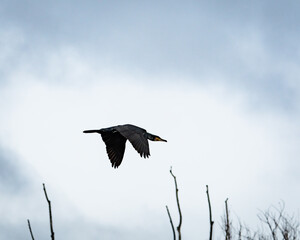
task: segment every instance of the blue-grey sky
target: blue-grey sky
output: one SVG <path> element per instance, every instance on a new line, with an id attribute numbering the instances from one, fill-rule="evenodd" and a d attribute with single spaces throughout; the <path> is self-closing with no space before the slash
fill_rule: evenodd
<path id="1" fill-rule="evenodd" d="M 11 239 L 30 238 L 26 223 L 27 218 L 31 219 L 36 238 L 45 238 L 49 235 L 47 209 L 41 186 L 45 181 L 54 209 L 56 236 L 63 239 L 145 239 L 171 239 L 172 235 L 165 209 L 167 203 L 176 222 L 177 215 L 172 177 L 168 173 L 171 164 L 178 179 L 184 219 L 182 230 L 186 239 L 202 238 L 208 235 L 208 219 L 205 184 L 210 186 L 215 221 L 220 221 L 225 200 L 228 196 L 232 212 L 251 225 L 256 227 L 256 212 L 282 200 L 286 202 L 287 211 L 299 213 L 299 153 L 300 131 L 299 124 L 300 62 L 299 1 L 284 1 L 178 1 L 10 1 L 0 0 L 0 131 L 0 184 L 1 206 L 8 206 L 1 209 L 0 238 Z M 168 140 L 166 144 L 150 143 L 151 159 L 140 159 L 130 144 L 127 145 L 124 161 L 119 169 L 112 169 L 106 155 L 104 144 L 99 136 L 87 136 L 82 134 L 83 129 L 107 127 L 126 123 L 136 124 Z"/>

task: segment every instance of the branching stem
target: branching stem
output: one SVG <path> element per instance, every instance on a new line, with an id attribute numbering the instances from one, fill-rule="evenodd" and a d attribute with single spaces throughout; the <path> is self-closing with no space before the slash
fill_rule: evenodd
<path id="1" fill-rule="evenodd" d="M 47 202 L 48 202 L 49 210 L 50 225 L 51 239 L 52 240 L 56 239 L 55 238 L 54 235 L 53 226 L 52 215 L 51 206 L 51 202 L 48 197 L 47 194 L 44 182 L 43 184 L 43 188 Z"/>

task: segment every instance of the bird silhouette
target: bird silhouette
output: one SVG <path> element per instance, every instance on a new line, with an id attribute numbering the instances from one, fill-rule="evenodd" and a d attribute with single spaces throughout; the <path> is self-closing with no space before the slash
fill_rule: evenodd
<path id="1" fill-rule="evenodd" d="M 103 128 L 98 130 L 86 130 L 82 133 L 97 133 L 101 134 L 102 139 L 106 145 L 106 150 L 111 163 L 113 168 L 118 168 L 122 162 L 125 150 L 125 145 L 127 138 L 131 144 L 140 155 L 142 157 L 147 158 L 150 156 L 150 152 L 149 148 L 148 139 L 152 141 L 159 141 L 168 142 L 156 135 L 148 133 L 145 129 L 129 124 L 120 125 L 107 128 Z"/>

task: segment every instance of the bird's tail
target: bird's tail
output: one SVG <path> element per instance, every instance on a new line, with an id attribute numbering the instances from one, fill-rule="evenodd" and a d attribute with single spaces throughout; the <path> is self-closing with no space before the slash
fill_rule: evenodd
<path id="1" fill-rule="evenodd" d="M 100 133 L 100 130 L 84 130 L 83 133 Z"/>

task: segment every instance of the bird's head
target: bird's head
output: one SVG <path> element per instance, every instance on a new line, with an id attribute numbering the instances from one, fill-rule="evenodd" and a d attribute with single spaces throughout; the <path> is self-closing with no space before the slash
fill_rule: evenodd
<path id="1" fill-rule="evenodd" d="M 148 133 L 147 138 L 152 141 L 160 141 L 167 142 L 167 140 L 163 139 L 158 136 L 151 134 Z"/>

